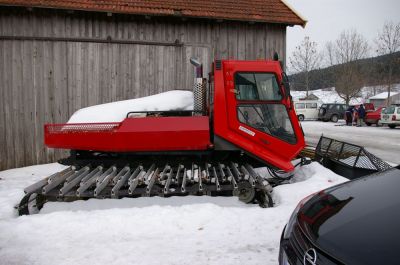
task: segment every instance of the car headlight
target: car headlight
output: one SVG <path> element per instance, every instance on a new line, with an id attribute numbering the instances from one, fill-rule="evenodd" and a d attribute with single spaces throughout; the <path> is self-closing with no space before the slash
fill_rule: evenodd
<path id="1" fill-rule="evenodd" d="M 313 193 L 302 199 L 298 204 L 292 214 L 285 228 L 284 234 L 283 237 L 284 239 L 288 239 L 293 230 L 293 227 L 296 222 L 297 218 L 297 215 L 301 207 L 303 207 L 307 201 L 308 201 L 316 194 L 314 193 Z"/>

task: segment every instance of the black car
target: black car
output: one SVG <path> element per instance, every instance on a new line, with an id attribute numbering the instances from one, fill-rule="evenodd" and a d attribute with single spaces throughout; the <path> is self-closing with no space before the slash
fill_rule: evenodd
<path id="1" fill-rule="evenodd" d="M 302 200 L 293 213 L 282 234 L 280 246 L 279 265 L 295 265 L 352 264 L 356 265 L 383 264 L 387 265 L 400 263 L 400 166 L 386 171 L 374 174 L 338 185 L 319 192 Z"/>
<path id="2" fill-rule="evenodd" d="M 337 122 L 338 120 L 343 118 L 346 110 L 347 109 L 347 105 L 346 104 L 332 103 L 330 104 L 323 104 L 320 108 L 318 114 L 318 120 L 327 121 Z"/>

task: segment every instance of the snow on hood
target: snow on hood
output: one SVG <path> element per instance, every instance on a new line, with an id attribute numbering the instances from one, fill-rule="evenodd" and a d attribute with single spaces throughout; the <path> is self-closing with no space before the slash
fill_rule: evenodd
<path id="1" fill-rule="evenodd" d="M 128 112 L 135 111 L 152 111 L 183 110 L 193 110 L 193 93 L 189 91 L 174 90 L 146 97 L 103 104 L 91 106 L 89 107 L 80 109 L 73 114 L 67 123 L 87 123 L 110 122 L 120 122 L 125 118 Z"/>

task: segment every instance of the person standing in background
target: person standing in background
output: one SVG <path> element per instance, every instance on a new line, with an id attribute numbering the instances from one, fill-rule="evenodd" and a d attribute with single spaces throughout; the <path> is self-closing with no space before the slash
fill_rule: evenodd
<path id="1" fill-rule="evenodd" d="M 366 113 L 364 107 L 362 103 L 359 107 L 358 112 L 358 116 L 357 127 L 359 127 L 363 126 L 364 122 L 365 114 Z"/>
<path id="2" fill-rule="evenodd" d="M 351 126 L 352 124 L 353 119 L 352 118 L 353 108 L 354 108 L 353 106 L 349 106 L 346 111 L 345 113 L 346 123 L 347 126 Z"/>
<path id="3" fill-rule="evenodd" d="M 352 126 L 356 126 L 357 125 L 358 117 L 358 111 L 357 107 L 354 107 L 352 111 Z"/>

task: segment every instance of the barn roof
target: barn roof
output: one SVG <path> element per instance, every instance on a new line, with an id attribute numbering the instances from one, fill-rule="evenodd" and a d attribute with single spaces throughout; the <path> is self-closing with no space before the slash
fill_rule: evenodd
<path id="1" fill-rule="evenodd" d="M 153 1 L 145 0 L 0 0 L 0 5 L 48 8 L 90 11 L 94 11 L 118 13 L 147 15 L 170 16 L 176 16 L 202 18 L 231 20 L 264 22 L 271 23 L 280 23 L 290 25 L 298 25 L 305 26 L 306 22 L 303 18 L 285 3 L 281 0 L 151 0 Z"/>

